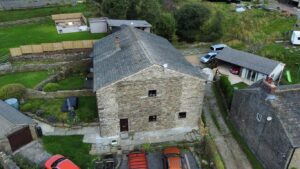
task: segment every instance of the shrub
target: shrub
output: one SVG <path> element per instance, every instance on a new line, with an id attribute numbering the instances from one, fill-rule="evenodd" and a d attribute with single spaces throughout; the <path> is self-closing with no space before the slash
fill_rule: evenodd
<path id="1" fill-rule="evenodd" d="M 31 112 L 33 109 L 33 105 L 31 103 L 27 103 L 21 106 L 21 111 L 26 112 Z"/>
<path id="2" fill-rule="evenodd" d="M 161 15 L 161 16 L 158 20 L 156 24 L 156 32 L 157 34 L 166 38 L 170 41 L 172 40 L 174 35 L 175 35 L 176 25 L 174 17 L 172 14 L 165 13 Z"/>
<path id="3" fill-rule="evenodd" d="M 43 88 L 43 91 L 48 92 L 52 92 L 56 91 L 60 88 L 59 84 L 55 83 L 50 83 L 46 84 Z"/>
<path id="4" fill-rule="evenodd" d="M 227 76 L 222 75 L 220 78 L 219 84 L 223 94 L 224 94 L 228 108 L 229 106 L 230 108 L 232 100 L 233 96 L 234 89 L 231 84 Z"/>
<path id="5" fill-rule="evenodd" d="M 15 98 L 19 99 L 23 98 L 26 93 L 26 88 L 21 84 L 9 84 L 7 85 L 6 85 L 0 88 L 0 99 L 2 99 Z"/>

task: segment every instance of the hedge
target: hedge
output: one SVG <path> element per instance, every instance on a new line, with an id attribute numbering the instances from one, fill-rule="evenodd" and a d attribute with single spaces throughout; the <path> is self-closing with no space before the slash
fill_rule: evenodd
<path id="1" fill-rule="evenodd" d="M 229 80 L 227 76 L 222 75 L 220 78 L 219 83 L 219 85 L 221 89 L 223 94 L 224 94 L 226 101 L 227 106 L 230 107 L 231 107 L 231 103 L 233 98 L 234 89 Z"/>
<path id="2" fill-rule="evenodd" d="M 20 84 L 9 84 L 7 85 L 6 85 L 0 88 L 0 99 L 5 100 L 5 99 L 14 98 L 20 99 L 23 98 L 26 93 L 26 89 L 24 85 Z"/>
<path id="3" fill-rule="evenodd" d="M 43 91 L 48 92 L 53 92 L 59 90 L 60 86 L 59 84 L 55 83 L 50 83 L 46 84 L 43 88 Z"/>

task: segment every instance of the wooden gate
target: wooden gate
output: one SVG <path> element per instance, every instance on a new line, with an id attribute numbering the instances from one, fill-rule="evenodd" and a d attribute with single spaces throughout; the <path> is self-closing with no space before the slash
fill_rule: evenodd
<path id="1" fill-rule="evenodd" d="M 29 127 L 27 127 L 29 126 L 25 127 L 11 134 L 7 137 L 9 141 L 12 151 L 14 151 L 29 143 L 33 140 Z"/>

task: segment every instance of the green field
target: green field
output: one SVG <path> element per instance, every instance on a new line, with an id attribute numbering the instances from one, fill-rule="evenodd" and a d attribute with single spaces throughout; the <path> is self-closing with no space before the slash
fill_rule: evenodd
<path id="1" fill-rule="evenodd" d="M 58 98 L 54 99 L 34 99 L 26 100 L 24 104 L 21 105 L 21 109 L 22 111 L 35 113 L 38 110 L 43 110 L 44 112 L 40 115 L 41 117 L 46 119 L 50 117 L 54 117 L 56 118 L 58 122 L 62 122 L 67 123 L 68 121 L 68 113 L 65 113 L 61 112 L 61 108 L 63 104 L 65 99 L 63 98 Z M 95 120 L 98 116 L 97 108 L 96 97 L 79 97 L 79 106 L 78 110 L 75 110 L 75 111 L 81 122 L 94 122 Z"/>
<path id="2" fill-rule="evenodd" d="M 40 71 L 36 72 L 28 72 L 18 73 L 8 74 L 0 76 L 0 87 L 8 84 L 17 83 L 23 84 L 25 87 L 30 88 L 34 88 L 37 84 L 46 79 L 49 75 L 47 71 Z"/>
<path id="3" fill-rule="evenodd" d="M 83 3 L 85 4 L 79 4 L 75 6 L 68 5 L 66 6 L 60 6 L 52 7 L 40 8 L 32 9 L 16 10 L 4 11 L 0 11 L 0 22 L 12 21 L 26 19 L 37 17 L 50 16 L 53 14 L 68 13 L 82 12 L 86 17 L 93 16 L 94 16 L 98 9 L 92 5 L 87 3 Z"/>
<path id="4" fill-rule="evenodd" d="M 45 150 L 53 154 L 60 154 L 66 157 L 72 161 L 81 168 L 84 169 L 92 169 L 93 167 L 93 162 L 95 158 L 95 156 L 88 155 L 91 148 L 91 144 L 84 143 L 82 142 L 83 138 L 83 136 L 45 136 L 43 137 L 42 138 L 43 146 Z"/>

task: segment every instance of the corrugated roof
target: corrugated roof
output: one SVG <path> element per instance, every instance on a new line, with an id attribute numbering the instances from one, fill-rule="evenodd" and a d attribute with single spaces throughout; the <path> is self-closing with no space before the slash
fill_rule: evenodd
<path id="1" fill-rule="evenodd" d="M 7 134 L 10 130 L 18 125 L 22 125 L 31 124 L 33 123 L 33 120 L 27 116 L 23 114 L 14 108 L 4 102 L 0 100 L 0 135 L 1 137 Z"/>
<path id="2" fill-rule="evenodd" d="M 182 54 L 176 49 L 165 39 L 156 35 L 142 31 L 138 29 L 128 26 L 122 26 L 121 30 L 110 35 L 97 42 L 94 46 L 92 55 L 94 58 L 94 90 L 101 88 L 123 78 L 138 72 L 153 65 L 161 65 L 168 64 L 168 69 L 174 70 L 182 73 L 187 74 L 201 78 L 205 77 L 199 70 L 186 61 Z M 114 42 L 116 37 L 119 37 L 121 49 L 117 49 Z"/>
<path id="3" fill-rule="evenodd" d="M 152 27 L 152 25 L 146 21 L 144 20 L 125 20 L 111 19 L 107 19 L 107 22 L 109 26 L 118 27 L 120 27 L 122 25 L 126 25 L 136 27 Z"/>
<path id="4" fill-rule="evenodd" d="M 247 52 L 241 51 L 227 47 L 228 48 L 224 48 L 216 57 L 217 59 L 233 64 L 263 73 L 268 75 L 274 70 L 277 65 L 281 63 L 281 62 L 263 57 L 253 54 Z"/>

